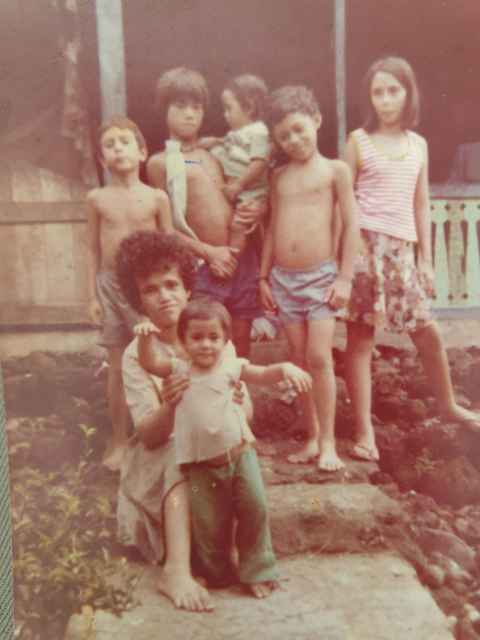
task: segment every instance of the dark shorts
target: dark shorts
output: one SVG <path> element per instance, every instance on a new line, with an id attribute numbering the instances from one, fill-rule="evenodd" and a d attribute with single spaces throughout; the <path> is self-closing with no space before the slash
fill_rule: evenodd
<path id="1" fill-rule="evenodd" d="M 193 297 L 208 296 L 224 304 L 234 319 L 252 320 L 263 313 L 258 298 L 258 256 L 251 241 L 239 257 L 237 268 L 232 278 L 228 279 L 220 279 L 214 276 L 205 262 L 198 271 L 193 291 Z"/>
<path id="2" fill-rule="evenodd" d="M 97 294 L 102 306 L 104 315 L 103 322 L 103 328 L 100 343 L 107 348 L 124 346 L 129 343 L 133 336 L 133 327 L 139 322 L 141 317 L 137 312 L 133 310 L 124 297 L 115 274 L 109 271 L 102 271 L 97 274 L 96 282 L 97 286 Z"/>

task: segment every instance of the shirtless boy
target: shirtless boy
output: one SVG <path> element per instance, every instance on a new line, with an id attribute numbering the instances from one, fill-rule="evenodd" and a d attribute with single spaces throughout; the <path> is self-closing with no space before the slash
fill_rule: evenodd
<path id="1" fill-rule="evenodd" d="M 181 231 L 186 245 L 204 262 L 199 269 L 193 295 L 208 295 L 224 303 L 233 317 L 232 336 L 238 356 L 248 356 L 251 321 L 261 313 L 257 303 L 257 290 L 258 260 L 251 242 L 238 258 L 234 249 L 228 247 L 232 213 L 232 206 L 224 194 L 224 178 L 219 162 L 206 150 L 198 147 L 198 137 L 209 98 L 208 89 L 204 78 L 196 71 L 181 67 L 167 71 L 158 79 L 156 90 L 157 105 L 166 121 L 170 139 L 166 144 L 176 141 L 184 160 L 182 167 L 186 190 L 185 210 L 179 212 L 175 190 L 167 170 L 167 151 L 152 155 L 147 164 L 147 173 L 150 184 L 168 191 L 172 202 L 174 225 L 176 229 Z M 244 222 L 247 226 L 255 221 L 246 210 Z M 178 215 L 182 220 L 182 225 L 178 224 Z"/>
<path id="2" fill-rule="evenodd" d="M 144 138 L 136 124 L 125 117 L 116 116 L 101 125 L 98 136 L 99 155 L 102 166 L 111 173 L 111 184 L 90 191 L 87 197 L 88 235 L 88 266 L 89 312 L 92 322 L 103 325 L 102 344 L 107 348 L 109 363 L 107 393 L 113 435 L 111 445 L 104 458 L 104 465 L 113 470 L 119 469 L 128 435 L 129 415 L 124 396 L 121 372 L 121 360 L 124 349 L 132 337 L 132 329 L 140 317 L 128 304 L 120 290 L 115 274 L 115 255 L 122 240 L 136 230 L 158 230 L 173 233 L 169 201 L 165 192 L 146 185 L 139 180 L 139 165 L 146 160 L 147 150 Z"/>
<path id="3" fill-rule="evenodd" d="M 294 363 L 310 372 L 313 379 L 313 392 L 305 398 L 304 413 L 307 421 L 308 437 L 303 449 L 289 457 L 289 462 L 302 463 L 318 458 L 318 469 L 326 471 L 339 470 L 344 466 L 336 451 L 334 432 L 336 389 L 332 353 L 336 314 L 349 300 L 357 235 L 354 219 L 355 204 L 349 169 L 345 162 L 324 158 L 317 149 L 317 132 L 321 124 L 321 115 L 313 94 L 306 87 L 284 87 L 272 93 L 269 125 L 274 139 L 288 158 L 288 163 L 274 171 L 271 187 L 272 214 L 263 249 L 260 270 L 260 297 L 266 310 L 278 312 L 286 333 Z M 340 264 L 337 272 L 335 231 L 340 221 L 343 225 L 340 241 Z"/>

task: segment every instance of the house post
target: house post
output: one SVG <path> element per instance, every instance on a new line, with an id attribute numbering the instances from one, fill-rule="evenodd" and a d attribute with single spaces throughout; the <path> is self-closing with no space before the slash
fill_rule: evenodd
<path id="1" fill-rule="evenodd" d="M 126 114 L 127 105 L 123 22 L 122 13 L 122 0 L 95 0 L 96 20 L 98 44 L 98 53 L 99 65 L 102 120 L 117 114 Z"/>
<path id="2" fill-rule="evenodd" d="M 335 82 L 336 104 L 337 136 L 337 154 L 342 156 L 346 141 L 346 59 L 345 55 L 346 47 L 346 41 L 345 37 L 346 29 L 346 17 L 345 0 L 334 0 L 334 36 L 335 58 Z"/>

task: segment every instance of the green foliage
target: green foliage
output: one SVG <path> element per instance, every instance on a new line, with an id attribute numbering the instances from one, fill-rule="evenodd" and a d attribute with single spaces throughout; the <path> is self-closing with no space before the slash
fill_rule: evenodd
<path id="1" fill-rule="evenodd" d="M 105 609 L 117 613 L 132 606 L 132 593 L 136 577 L 129 568 L 125 559 L 112 557 L 115 532 L 115 513 L 104 488 L 95 476 L 96 466 L 92 461 L 91 440 L 96 430 L 81 425 L 84 450 L 79 463 L 72 466 L 65 465 L 58 471 L 46 472 L 24 464 L 16 469 L 15 456 L 17 452 L 24 460 L 25 452 L 24 447 L 11 452 L 15 593 L 16 620 L 22 640 L 39 640 L 57 638 L 70 616 L 84 605 Z"/>

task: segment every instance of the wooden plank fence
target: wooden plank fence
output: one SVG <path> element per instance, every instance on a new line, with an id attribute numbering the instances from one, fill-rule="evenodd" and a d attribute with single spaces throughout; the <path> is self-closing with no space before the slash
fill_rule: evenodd
<path id="1" fill-rule="evenodd" d="M 78 182 L 36 167 L 23 164 L 3 167 L 0 194 L 0 236 L 1 258 L 0 281 L 0 328 L 25 327 L 37 327 L 84 324 L 88 322 L 87 312 L 86 249 L 85 188 Z"/>

